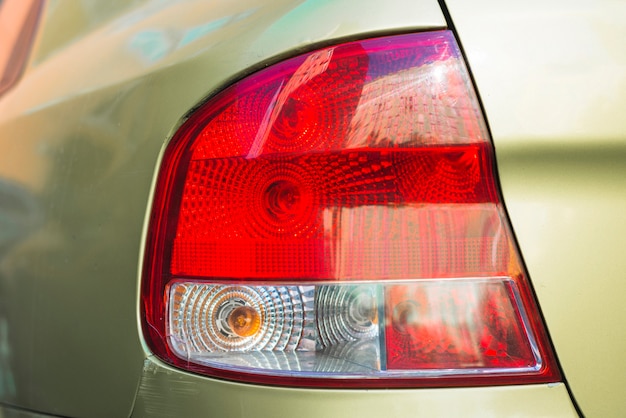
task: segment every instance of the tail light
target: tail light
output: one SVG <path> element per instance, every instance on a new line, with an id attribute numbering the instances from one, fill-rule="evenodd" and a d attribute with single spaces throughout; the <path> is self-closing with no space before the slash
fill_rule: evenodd
<path id="1" fill-rule="evenodd" d="M 154 354 L 174 366 L 215 377 L 268 384 L 331 387 L 401 387 L 506 384 L 559 381 L 559 374 L 497 192 L 492 147 L 460 53 L 450 32 L 444 31 L 352 42 L 312 52 L 269 67 L 234 84 L 197 109 L 175 134 L 164 156 L 156 188 L 148 236 L 142 293 L 142 311 L 145 337 Z"/>

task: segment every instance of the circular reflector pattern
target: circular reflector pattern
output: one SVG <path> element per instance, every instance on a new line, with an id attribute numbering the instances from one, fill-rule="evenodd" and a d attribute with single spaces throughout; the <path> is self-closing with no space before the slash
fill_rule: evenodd
<path id="1" fill-rule="evenodd" d="M 276 350 L 294 350 L 300 340 L 305 318 L 305 309 L 301 295 L 297 287 L 234 286 L 228 285 L 179 284 L 172 284 L 170 302 L 171 328 L 170 333 L 173 337 L 174 345 L 181 353 L 194 353 L 224 351 Z"/>

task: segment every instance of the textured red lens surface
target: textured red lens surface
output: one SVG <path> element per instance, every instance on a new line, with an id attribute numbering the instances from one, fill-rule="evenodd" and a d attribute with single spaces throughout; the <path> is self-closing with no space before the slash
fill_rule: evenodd
<path id="1" fill-rule="evenodd" d="M 352 42 L 305 54 L 268 67 L 228 87 L 199 108 L 178 130 L 165 152 L 156 187 L 147 245 L 142 294 L 145 336 L 152 350 L 162 359 L 181 368 L 228 379 L 283 385 L 335 387 L 399 387 L 528 383 L 558 381 L 559 374 L 497 192 L 493 152 L 471 83 L 451 33 L 443 31 Z"/>
<path id="2" fill-rule="evenodd" d="M 428 203 L 446 204 L 495 202 L 496 198 L 492 184 L 489 148 L 485 143 L 461 146 L 383 150 L 369 149 L 295 155 L 274 155 L 252 159 L 238 158 L 191 161 L 184 188 L 172 259 L 172 275 L 253 278 L 334 278 L 338 259 L 329 256 L 337 244 L 338 224 L 342 209 L 369 206 L 384 207 L 391 213 L 404 207 L 405 217 L 411 213 L 405 209 Z M 390 219 L 372 220 L 367 229 L 398 229 L 397 220 Z"/>
<path id="3" fill-rule="evenodd" d="M 428 282 L 417 285 L 395 286 L 387 293 L 388 316 L 386 333 L 389 369 L 409 369 L 456 368 L 460 363 L 469 369 L 500 368 L 530 368 L 535 366 L 536 359 L 526 336 L 522 333 L 524 326 L 519 313 L 515 311 L 513 284 L 499 281 L 462 283 L 453 281 L 435 284 Z"/>

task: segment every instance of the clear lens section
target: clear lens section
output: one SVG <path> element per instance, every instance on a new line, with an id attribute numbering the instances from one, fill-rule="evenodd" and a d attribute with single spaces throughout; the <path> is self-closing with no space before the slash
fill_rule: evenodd
<path id="1" fill-rule="evenodd" d="M 210 284 L 178 281 L 169 288 L 169 339 L 171 347 L 180 356 L 204 365 L 255 373 L 280 374 L 296 371 L 313 376 L 336 377 L 418 376 L 467 374 L 479 371 L 495 373 L 538 370 L 541 364 L 514 281 L 506 278 L 423 280 L 403 282 L 275 286 Z"/>
<path id="2" fill-rule="evenodd" d="M 378 337 L 378 309 L 377 286 L 365 285 L 347 285 L 341 286 L 333 285 L 317 287 L 315 297 L 317 327 L 320 346 L 325 348 L 340 345 L 346 342 L 369 339 Z"/>

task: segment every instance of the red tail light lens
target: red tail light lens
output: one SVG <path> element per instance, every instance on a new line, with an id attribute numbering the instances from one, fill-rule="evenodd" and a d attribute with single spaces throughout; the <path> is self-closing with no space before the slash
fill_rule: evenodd
<path id="1" fill-rule="evenodd" d="M 158 179 L 148 238 L 142 304 L 145 337 L 157 356 L 175 366 L 216 377 L 271 384 L 332 387 L 391 387 L 528 383 L 558 381 L 560 377 L 499 199 L 494 174 L 492 149 L 466 69 L 450 32 L 433 32 L 353 42 L 306 54 L 262 70 L 224 90 L 193 113 L 177 132 L 166 151 Z"/>

